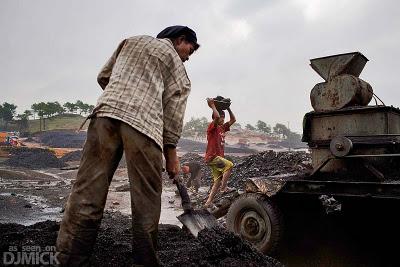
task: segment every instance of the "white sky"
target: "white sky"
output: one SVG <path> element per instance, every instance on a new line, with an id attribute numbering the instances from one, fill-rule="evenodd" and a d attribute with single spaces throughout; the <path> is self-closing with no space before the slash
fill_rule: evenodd
<path id="1" fill-rule="evenodd" d="M 370 59 L 360 77 L 371 84 L 376 94 L 388 105 L 398 106 L 400 96 L 398 75 L 400 68 L 400 21 L 398 1 L 372 0 L 209 0 L 196 1 L 186 0 L 109 1 L 91 0 L 83 1 L 73 0 L 1 0 L 0 5 L 0 82 L 0 103 L 9 102 L 16 104 L 19 112 L 29 108 L 32 103 L 44 101 L 74 102 L 78 99 L 93 105 L 102 92 L 96 81 L 97 73 L 123 38 L 135 35 L 146 34 L 154 36 L 165 27 L 172 25 L 187 25 L 196 31 L 201 48 L 185 63 L 192 83 L 192 92 L 189 98 L 185 119 L 192 117 L 211 116 L 205 101 L 206 97 L 221 95 L 232 99 L 232 106 L 239 123 L 254 123 L 260 119 L 273 126 L 277 122 L 288 124 L 293 131 L 301 132 L 303 114 L 311 110 L 309 94 L 315 83 L 323 81 L 309 66 L 309 59 L 334 54 L 359 51 Z"/>

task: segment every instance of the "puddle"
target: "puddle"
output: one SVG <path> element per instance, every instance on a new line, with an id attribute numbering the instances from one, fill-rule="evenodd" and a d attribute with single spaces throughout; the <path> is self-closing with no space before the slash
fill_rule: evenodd
<path id="1" fill-rule="evenodd" d="M 176 217 L 183 213 L 183 209 L 181 207 L 181 199 L 175 193 L 176 187 L 166 187 L 164 186 L 161 198 L 161 205 L 160 224 L 170 224 L 174 225 L 183 226 Z M 131 215 L 130 192 L 116 192 L 110 191 L 107 200 L 105 210 L 118 211 L 125 215 Z"/>
<path id="2" fill-rule="evenodd" d="M 31 225 L 35 223 L 47 220 L 53 220 L 60 221 L 62 218 L 61 207 L 56 207 L 50 206 L 45 198 L 41 196 L 29 195 L 22 194 L 0 193 L 0 223 L 16 223 L 26 225 Z M 183 226 L 176 217 L 183 213 L 183 209 L 181 207 L 181 198 L 175 194 L 176 189 L 174 185 L 169 187 L 164 186 L 161 198 L 162 200 L 161 207 L 160 224 L 170 224 L 179 226 Z M 131 215 L 130 192 L 120 192 L 110 191 L 107 200 L 105 210 L 118 211 L 125 215 Z M 207 190 L 207 186 L 199 189 L 202 191 Z M 29 183 L 29 181 L 24 181 L 24 183 Z M 49 186 L 47 182 L 45 186 Z"/>
<path id="3" fill-rule="evenodd" d="M 174 225 L 183 226 L 182 225 L 176 217 L 183 213 L 183 209 L 181 207 L 181 200 L 175 193 L 175 187 L 164 187 L 162 195 L 162 197 L 160 221 L 161 224 L 170 224 Z"/>
<path id="4" fill-rule="evenodd" d="M 64 177 L 58 176 L 65 173 L 68 173 L 73 171 L 75 170 L 70 170 L 63 172 L 56 173 L 52 173 L 40 170 L 36 170 L 36 172 L 50 176 L 58 180 L 63 182 L 67 185 L 70 185 L 72 179 L 62 178 Z"/>
<path id="5" fill-rule="evenodd" d="M 16 223 L 21 224 L 25 226 L 48 220 L 60 221 L 62 215 L 60 212 L 62 207 L 52 207 L 47 204 L 45 198 L 39 196 L 5 193 L 0 193 L 0 223 Z"/>

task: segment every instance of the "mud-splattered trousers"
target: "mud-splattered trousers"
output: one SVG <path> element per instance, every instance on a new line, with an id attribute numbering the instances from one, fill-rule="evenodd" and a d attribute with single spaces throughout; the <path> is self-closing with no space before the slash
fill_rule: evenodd
<path id="1" fill-rule="evenodd" d="M 66 206 L 65 213 L 60 228 L 57 240 L 58 259 L 62 266 L 89 266 L 89 259 L 95 242 L 102 217 L 110 183 L 124 151 L 126 159 L 131 190 L 130 191 L 131 197 L 133 240 L 133 262 L 140 266 L 158 266 L 159 264 L 156 252 L 158 225 L 161 208 L 162 176 L 162 152 L 160 148 L 153 140 L 142 134 L 124 122 L 109 118 L 93 118 L 90 123 L 78 173 Z"/>

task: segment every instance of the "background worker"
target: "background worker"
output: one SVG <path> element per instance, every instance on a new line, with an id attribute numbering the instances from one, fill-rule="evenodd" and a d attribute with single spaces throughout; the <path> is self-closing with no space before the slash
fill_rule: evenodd
<path id="1" fill-rule="evenodd" d="M 209 194 L 209 196 L 205 204 L 205 208 L 211 206 L 215 196 L 219 190 L 223 193 L 231 191 L 233 190 L 227 187 L 227 183 L 232 171 L 233 166 L 232 162 L 224 158 L 225 133 L 230 130 L 230 126 L 237 120 L 229 107 L 228 109 L 230 120 L 224 124 L 225 114 L 223 110 L 217 111 L 213 98 L 208 98 L 207 101 L 208 105 L 212 110 L 212 117 L 213 121 L 209 124 L 207 131 L 207 147 L 205 157 L 205 161 L 211 168 L 213 180 L 213 185 Z"/>
<path id="2" fill-rule="evenodd" d="M 159 266 L 158 258 L 156 254 L 158 227 L 161 208 L 162 176 L 162 153 L 166 160 L 166 169 L 171 179 L 179 173 L 179 163 L 176 151 L 176 146 L 181 134 L 185 108 L 190 89 L 190 82 L 183 64 L 198 47 L 196 33 L 186 26 L 171 26 L 160 32 L 156 38 L 144 35 L 136 36 L 123 40 L 98 75 L 98 82 L 104 91 L 98 100 L 97 105 L 90 117 L 91 119 L 77 177 L 68 200 L 56 243 L 60 266 L 89 266 L 89 258 L 93 248 L 102 217 L 110 183 L 124 151 L 125 153 L 131 190 L 133 264 L 137 266 Z"/>
<path id="3" fill-rule="evenodd" d="M 185 180 L 187 181 L 186 186 L 188 188 L 193 188 L 194 192 L 198 192 L 200 185 L 202 174 L 201 170 L 201 166 L 199 163 L 192 161 L 188 162 L 184 162 L 182 165 L 181 169 Z"/>

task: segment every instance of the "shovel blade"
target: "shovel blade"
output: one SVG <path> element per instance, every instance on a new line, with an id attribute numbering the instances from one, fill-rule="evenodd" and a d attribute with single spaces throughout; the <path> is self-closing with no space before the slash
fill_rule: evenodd
<path id="1" fill-rule="evenodd" d="M 190 232 L 193 236 L 197 237 L 199 232 L 205 228 L 212 228 L 218 226 L 218 224 L 216 218 L 206 210 L 191 210 L 182 214 L 177 217 L 180 222 L 186 227 L 187 227 Z"/>

